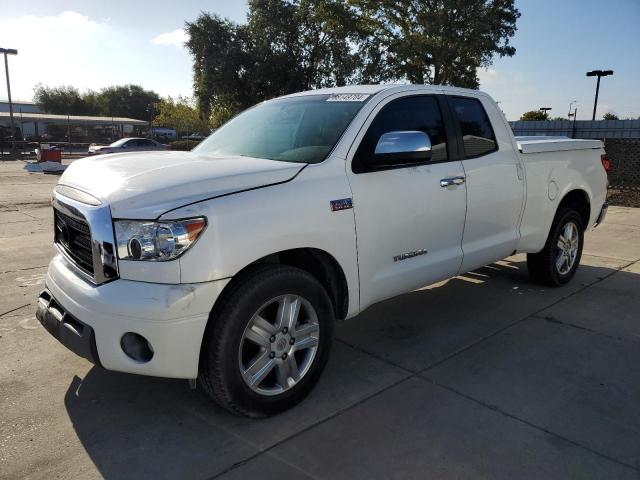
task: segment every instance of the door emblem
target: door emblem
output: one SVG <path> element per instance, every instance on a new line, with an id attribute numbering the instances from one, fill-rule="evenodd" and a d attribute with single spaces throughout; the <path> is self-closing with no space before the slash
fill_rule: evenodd
<path id="1" fill-rule="evenodd" d="M 342 199 L 334 200 L 330 201 L 330 208 L 332 212 L 353 208 L 352 198 L 346 198 Z"/>
<path id="2" fill-rule="evenodd" d="M 420 249 L 418 250 L 400 254 L 393 257 L 394 261 L 395 262 L 396 262 L 416 257 L 418 256 L 427 254 L 429 252 L 425 249 Z"/>

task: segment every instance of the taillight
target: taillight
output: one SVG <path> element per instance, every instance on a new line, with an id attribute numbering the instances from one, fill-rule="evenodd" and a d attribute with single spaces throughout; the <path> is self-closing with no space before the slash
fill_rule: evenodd
<path id="1" fill-rule="evenodd" d="M 611 169 L 611 162 L 607 154 L 602 154 L 601 157 L 601 162 L 606 172 L 609 172 Z"/>

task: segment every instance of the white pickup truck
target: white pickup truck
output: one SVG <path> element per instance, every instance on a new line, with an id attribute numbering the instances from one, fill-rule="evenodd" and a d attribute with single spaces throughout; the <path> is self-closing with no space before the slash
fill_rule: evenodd
<path id="1" fill-rule="evenodd" d="M 527 252 L 530 276 L 546 285 L 559 286 L 573 278 L 580 260 L 585 230 L 601 222 L 606 212 L 607 159 L 600 141 L 559 138 L 515 138 L 502 113 L 489 96 L 477 91 L 436 86 L 376 85 L 309 91 L 264 102 L 235 117 L 190 152 L 123 153 L 79 160 L 70 165 L 53 191 L 56 256 L 51 261 L 36 315 L 47 330 L 74 352 L 109 370 L 186 379 L 199 385 L 222 406 L 241 415 L 262 416 L 284 410 L 305 398 L 317 381 L 330 353 L 334 320 L 351 318 L 378 301 L 472 270 L 519 252 Z"/>

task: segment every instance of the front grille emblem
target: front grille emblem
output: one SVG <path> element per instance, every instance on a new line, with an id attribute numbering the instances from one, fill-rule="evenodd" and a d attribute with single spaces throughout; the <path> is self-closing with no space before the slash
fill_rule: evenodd
<path id="1" fill-rule="evenodd" d="M 68 248 L 70 240 L 70 235 L 68 227 L 65 221 L 59 218 L 58 218 L 56 223 L 56 227 L 58 231 L 58 239 L 62 245 Z"/>

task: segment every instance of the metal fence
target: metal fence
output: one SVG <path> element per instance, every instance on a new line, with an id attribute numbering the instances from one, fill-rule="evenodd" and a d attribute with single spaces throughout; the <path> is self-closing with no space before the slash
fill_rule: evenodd
<path id="1" fill-rule="evenodd" d="M 549 136 L 566 136 L 572 138 L 595 139 L 626 138 L 631 138 L 640 139 L 640 120 L 605 120 L 591 121 L 579 120 L 574 122 L 567 120 L 558 120 L 556 121 L 515 121 L 509 122 L 515 135 L 520 136 L 546 135 Z"/>
<path id="2" fill-rule="evenodd" d="M 612 164 L 611 170 L 609 173 L 609 180 L 611 188 L 640 190 L 640 139 L 605 139 L 605 149 Z"/>

